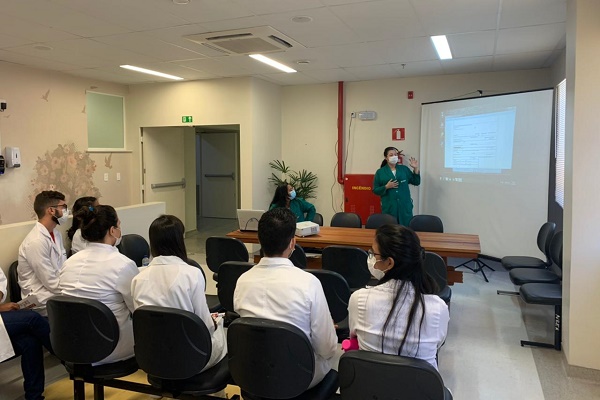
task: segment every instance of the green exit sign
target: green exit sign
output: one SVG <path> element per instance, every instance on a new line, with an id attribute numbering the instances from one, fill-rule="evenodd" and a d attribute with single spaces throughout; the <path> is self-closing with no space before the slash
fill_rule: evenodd
<path id="1" fill-rule="evenodd" d="M 193 120 L 192 116 L 182 116 L 182 123 L 192 123 L 193 121 Z"/>

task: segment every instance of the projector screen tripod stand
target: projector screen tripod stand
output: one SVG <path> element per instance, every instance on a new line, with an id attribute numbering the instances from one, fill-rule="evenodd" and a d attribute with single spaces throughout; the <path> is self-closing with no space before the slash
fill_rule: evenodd
<path id="1" fill-rule="evenodd" d="M 469 260 L 455 267 L 455 269 L 462 267 L 464 267 L 472 271 L 476 274 L 477 272 L 481 272 L 485 280 L 485 281 L 489 283 L 489 281 L 484 271 L 484 268 L 487 268 L 494 272 L 495 270 L 477 257 Z M 467 264 L 472 263 L 470 262 L 474 262 L 476 264 L 476 268 L 471 267 Z"/>

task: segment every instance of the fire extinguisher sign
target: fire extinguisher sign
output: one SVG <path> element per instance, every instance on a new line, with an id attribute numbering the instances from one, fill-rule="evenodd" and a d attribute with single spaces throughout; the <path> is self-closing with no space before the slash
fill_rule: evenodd
<path id="1" fill-rule="evenodd" d="M 397 141 L 401 140 L 405 140 L 405 128 L 392 128 L 392 140 Z"/>

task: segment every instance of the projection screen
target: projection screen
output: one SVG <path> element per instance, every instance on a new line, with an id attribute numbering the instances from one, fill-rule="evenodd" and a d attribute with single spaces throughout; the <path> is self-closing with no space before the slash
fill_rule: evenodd
<path id="1" fill-rule="evenodd" d="M 537 91 L 422 104 L 420 160 L 422 182 L 420 188 L 420 213 L 436 215 L 443 220 L 445 232 L 479 234 L 483 254 L 500 258 L 506 255 L 527 255 L 543 257 L 536 244 L 537 233 L 541 225 L 547 221 L 549 168 L 553 93 L 552 89 Z"/>

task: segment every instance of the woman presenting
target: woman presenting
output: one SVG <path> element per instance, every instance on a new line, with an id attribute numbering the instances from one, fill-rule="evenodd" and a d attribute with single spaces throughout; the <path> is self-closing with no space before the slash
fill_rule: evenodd
<path id="1" fill-rule="evenodd" d="M 382 213 L 389 214 L 395 216 L 400 224 L 408 226 L 410 220 L 413 216 L 413 205 L 408 184 L 419 186 L 420 180 L 418 161 L 412 157 L 408 160 L 413 172 L 408 167 L 398 163 L 398 157 L 399 151 L 394 147 L 387 147 L 384 152 L 385 159 L 382 161 L 380 169 L 377 170 L 374 178 L 373 191 L 375 194 L 381 197 L 381 203 Z"/>

